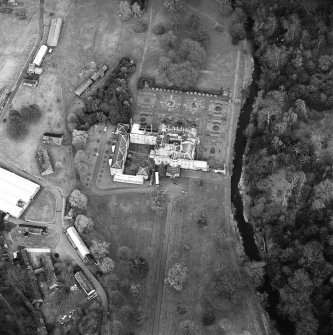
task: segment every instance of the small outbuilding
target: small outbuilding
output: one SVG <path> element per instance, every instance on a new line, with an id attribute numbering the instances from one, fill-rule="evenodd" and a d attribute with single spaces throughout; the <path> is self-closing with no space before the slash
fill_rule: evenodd
<path id="1" fill-rule="evenodd" d="M 58 134 L 46 132 L 45 134 L 44 132 L 42 139 L 42 143 L 52 145 L 58 145 L 58 146 L 62 145 L 63 140 L 64 138 L 64 134 Z"/>
<path id="2" fill-rule="evenodd" d="M 171 177 L 169 178 L 173 178 L 180 177 L 180 166 L 175 166 L 175 167 L 168 165 L 166 171 L 166 176 Z"/>
<path id="3" fill-rule="evenodd" d="M 44 176 L 52 174 L 54 171 L 52 166 L 51 163 L 47 149 L 41 148 L 36 151 L 36 155 L 35 155 L 40 169 L 41 175 Z"/>

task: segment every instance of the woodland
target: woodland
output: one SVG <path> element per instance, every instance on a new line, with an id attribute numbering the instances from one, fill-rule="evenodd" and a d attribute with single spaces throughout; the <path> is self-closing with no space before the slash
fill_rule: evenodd
<path id="1" fill-rule="evenodd" d="M 333 302 L 332 298 L 333 272 L 333 147 L 332 127 L 333 89 L 333 3 L 328 0 L 243 0 L 234 2 L 235 12 L 243 16 L 242 27 L 247 33 L 260 76 L 257 83 L 259 89 L 246 134 L 248 141 L 244 162 L 244 200 L 246 213 L 255 230 L 257 236 L 264 238 L 266 243 L 266 275 L 279 300 L 275 312 L 293 323 L 296 335 L 327 335 L 333 333 Z M 235 34 L 232 38 L 235 44 L 240 38 Z M 233 34 L 238 27 L 230 29 Z"/>

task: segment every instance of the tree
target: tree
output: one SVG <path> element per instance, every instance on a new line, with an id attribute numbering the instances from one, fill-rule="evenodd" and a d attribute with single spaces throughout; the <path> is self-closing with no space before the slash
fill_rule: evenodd
<path id="1" fill-rule="evenodd" d="M 135 301 L 140 302 L 144 296 L 144 287 L 140 284 L 131 283 L 130 286 L 129 292 Z"/>
<path id="2" fill-rule="evenodd" d="M 15 110 L 11 110 L 9 114 L 8 119 L 6 125 L 6 129 L 8 136 L 14 140 L 22 140 L 26 137 L 28 133 L 28 129 L 27 126 L 19 112 Z"/>
<path id="3" fill-rule="evenodd" d="M 169 49 L 175 49 L 177 44 L 177 37 L 174 32 L 175 31 L 170 30 L 165 36 L 165 39 L 167 43 Z"/>
<path id="4" fill-rule="evenodd" d="M 254 261 L 250 261 L 252 262 L 247 262 L 245 265 L 245 270 L 251 278 L 256 288 L 259 288 L 264 283 L 265 269 L 266 263 L 262 261 L 260 262 Z"/>
<path id="5" fill-rule="evenodd" d="M 147 202 L 147 203 L 153 211 L 157 213 L 158 216 L 162 216 L 166 213 L 167 207 L 168 197 L 167 199 L 167 194 L 159 189 L 159 188 L 156 187 L 151 191 L 150 198 Z"/>
<path id="6" fill-rule="evenodd" d="M 123 20 L 127 20 L 132 17 L 133 14 L 132 9 L 128 1 L 126 0 L 121 0 L 119 4 L 119 12 L 122 19 Z"/>
<path id="7" fill-rule="evenodd" d="M 203 28 L 199 28 L 193 35 L 193 38 L 197 41 L 201 43 L 202 45 L 206 45 L 209 39 L 209 35 L 207 30 Z"/>
<path id="8" fill-rule="evenodd" d="M 128 262 L 131 257 L 132 253 L 132 250 L 126 246 L 122 246 L 118 248 L 117 255 L 119 260 L 123 261 Z"/>
<path id="9" fill-rule="evenodd" d="M 94 302 L 90 304 L 86 310 L 85 309 L 84 314 L 82 318 L 79 322 L 78 324 L 79 334 L 82 335 L 94 335 L 98 332 L 98 328 L 101 322 L 102 314 L 101 307 L 95 300 Z"/>
<path id="10" fill-rule="evenodd" d="M 95 240 L 92 240 L 92 245 L 90 246 L 90 250 L 92 254 L 97 260 L 101 260 L 107 255 L 109 251 L 110 243 L 97 240 L 93 239 Z"/>
<path id="11" fill-rule="evenodd" d="M 93 229 L 94 225 L 93 221 L 89 218 L 84 215 L 81 215 L 81 214 L 77 216 L 75 222 L 75 226 L 79 233 L 81 234 L 85 233 L 90 230 Z"/>
<path id="12" fill-rule="evenodd" d="M 132 12 L 134 16 L 134 17 L 139 18 L 143 16 L 144 12 L 141 8 L 139 4 L 137 2 L 133 2 L 135 3 L 132 6 Z"/>
<path id="13" fill-rule="evenodd" d="M 118 320 L 114 320 L 112 323 L 112 334 L 115 335 L 123 335 L 124 333 L 124 328 L 123 324 L 119 321 Z"/>
<path id="14" fill-rule="evenodd" d="M 69 202 L 71 206 L 71 207 L 80 209 L 81 210 L 86 210 L 87 208 L 88 200 L 87 196 L 78 190 L 76 189 L 77 190 L 73 190 L 69 198 Z"/>
<path id="15" fill-rule="evenodd" d="M 145 21 L 141 20 L 140 20 L 136 22 L 133 27 L 133 30 L 138 33 L 142 33 L 146 31 L 147 29 L 147 23 Z"/>
<path id="16" fill-rule="evenodd" d="M 176 263 L 168 270 L 167 281 L 171 287 L 173 287 L 176 291 L 180 291 L 183 289 L 183 285 L 185 282 L 188 276 L 188 271 L 187 267 L 180 265 L 182 264 Z"/>
<path id="17" fill-rule="evenodd" d="M 269 46 L 263 56 L 263 60 L 268 68 L 272 69 L 273 70 L 279 70 L 284 66 L 287 64 L 288 59 L 290 51 L 284 46 L 280 47 L 274 44 L 271 46 Z"/>
<path id="18" fill-rule="evenodd" d="M 321 71 L 325 72 L 329 70 L 333 64 L 333 57 L 329 55 L 322 55 L 324 56 L 320 56 L 318 62 L 318 67 L 319 67 Z"/>
<path id="19" fill-rule="evenodd" d="M 172 62 L 171 61 L 168 57 L 163 56 L 159 58 L 159 69 L 164 72 L 167 71 Z"/>
<path id="20" fill-rule="evenodd" d="M 55 164 L 55 168 L 60 170 L 61 169 L 63 168 L 63 163 L 60 161 L 56 161 Z"/>
<path id="21" fill-rule="evenodd" d="M 105 274 L 110 272 L 113 271 L 113 270 L 115 266 L 115 262 L 109 257 L 104 257 L 101 262 L 99 266 L 102 272 Z"/>
<path id="22" fill-rule="evenodd" d="M 186 89 L 192 87 L 195 83 L 198 77 L 198 70 L 194 68 L 190 62 L 186 61 L 186 62 L 178 64 L 171 64 L 168 68 L 166 72 L 166 73 L 168 80 L 178 87 Z"/>
<path id="23" fill-rule="evenodd" d="M 295 321 L 302 317 L 303 313 L 308 310 L 311 305 L 310 299 L 310 295 L 313 289 L 313 284 L 310 278 L 308 273 L 303 269 L 299 269 L 294 272 L 294 275 L 288 278 L 288 283 L 284 287 L 279 290 L 280 296 L 280 301 L 279 308 L 281 312 L 291 320 Z"/>
<path id="24" fill-rule="evenodd" d="M 132 276 L 136 278 L 144 278 L 148 275 L 149 269 L 148 263 L 147 262 L 144 258 L 139 256 L 134 256 L 136 257 L 131 258 L 129 262 L 129 270 Z"/>
<path id="25" fill-rule="evenodd" d="M 75 167 L 81 176 L 85 175 L 88 170 L 88 160 L 86 155 L 84 151 L 82 150 L 78 150 L 75 155 L 74 157 L 74 161 Z"/>
<path id="26" fill-rule="evenodd" d="M 42 113 L 39 107 L 35 104 L 31 104 L 31 105 L 21 107 L 20 113 L 23 119 L 24 120 L 29 123 L 34 123 L 38 122 L 41 118 L 42 117 Z"/>
<path id="27" fill-rule="evenodd" d="M 200 24 L 200 15 L 199 17 L 198 13 L 193 13 L 190 17 L 188 23 L 188 25 L 191 31 L 197 30 Z"/>
<path id="28" fill-rule="evenodd" d="M 88 135 L 86 131 L 74 129 L 72 133 L 72 144 L 76 150 L 80 150 L 84 149 L 87 143 L 88 137 Z"/>
<path id="29" fill-rule="evenodd" d="M 195 325 L 193 321 L 188 319 L 180 322 L 179 329 L 181 335 L 193 335 L 194 333 L 194 327 Z"/>
<path id="30" fill-rule="evenodd" d="M 209 326 L 215 323 L 215 318 L 216 320 L 214 312 L 210 311 L 209 312 L 205 312 L 202 317 L 202 322 L 204 326 Z"/>
<path id="31" fill-rule="evenodd" d="M 229 16 L 232 12 L 233 11 L 231 1 L 229 0 L 215 0 L 217 1 L 219 5 L 219 9 L 222 15 L 225 16 Z"/>
<path id="32" fill-rule="evenodd" d="M 155 25 L 152 30 L 154 34 L 159 35 L 163 35 L 166 31 L 166 29 L 164 25 L 160 23 L 159 23 Z"/>
<path id="33" fill-rule="evenodd" d="M 181 56 L 184 61 L 189 61 L 192 65 L 194 67 L 200 67 L 206 59 L 206 52 L 198 42 L 190 39 L 184 39 L 181 44 L 179 51 L 180 58 Z"/>
<path id="34" fill-rule="evenodd" d="M 180 11 L 184 9 L 184 4 L 185 6 L 184 0 L 164 0 L 164 5 L 171 14 L 175 14 L 175 13 Z"/>
<path id="35" fill-rule="evenodd" d="M 325 179 L 325 180 L 318 184 L 314 187 L 314 195 L 313 199 L 312 208 L 316 210 L 324 209 L 325 207 L 330 206 L 332 205 L 333 197 L 333 183 L 330 179 Z"/>
<path id="36" fill-rule="evenodd" d="M 233 44 L 237 44 L 240 40 L 243 40 L 246 36 L 246 31 L 245 31 L 243 23 L 235 21 L 233 21 L 229 29 L 229 32 L 232 38 L 232 40 Z"/>
<path id="37" fill-rule="evenodd" d="M 110 292 L 110 303 L 116 307 L 119 308 L 124 304 L 125 300 L 125 299 L 124 295 L 120 292 L 116 290 Z"/>
<path id="38" fill-rule="evenodd" d="M 218 305 L 225 300 L 231 301 L 240 297 L 241 291 L 245 285 L 243 281 L 237 273 L 231 272 L 223 268 L 216 270 L 214 274 L 210 283 L 209 291 L 212 296 L 213 301 Z"/>

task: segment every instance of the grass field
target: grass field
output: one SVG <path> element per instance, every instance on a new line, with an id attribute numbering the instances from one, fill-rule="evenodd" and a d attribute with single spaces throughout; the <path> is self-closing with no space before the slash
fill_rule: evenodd
<path id="1" fill-rule="evenodd" d="M 0 126 L 0 135 L 2 139 L 2 145 L 0 149 L 0 153 L 14 162 L 20 167 L 35 174 L 39 174 L 39 170 L 35 158 L 35 151 L 40 142 L 43 132 L 65 133 L 65 122 L 62 111 L 63 107 L 62 102 L 61 91 L 55 70 L 52 66 L 52 59 L 48 59 L 49 65 L 41 77 L 39 86 L 36 88 L 21 86 L 18 91 L 12 103 L 12 108 L 19 110 L 22 106 L 35 103 L 39 106 L 42 112 L 42 117 L 40 121 L 30 126 L 28 136 L 22 141 L 15 141 L 9 138 L 6 133 L 6 123 L 2 122 Z"/>
<path id="2" fill-rule="evenodd" d="M 142 308 L 148 315 L 147 321 L 140 331 L 135 331 L 136 334 L 151 334 L 152 330 L 152 323 L 154 316 L 154 306 L 156 302 L 157 288 L 156 282 L 159 263 L 159 256 L 162 246 L 165 218 L 160 218 L 148 208 L 146 202 L 150 195 L 135 193 L 129 193 L 124 195 L 100 196 L 93 196 L 89 197 L 89 201 L 90 213 L 95 223 L 95 229 L 89 239 L 97 238 L 111 242 L 111 257 L 118 263 L 120 263 L 117 257 L 117 249 L 122 246 L 126 246 L 130 248 L 134 255 L 138 255 L 143 257 L 147 260 L 150 270 L 145 283 L 147 294 L 142 304 Z M 124 268 L 119 264 L 115 271 L 120 280 L 125 280 Z"/>
<path id="3" fill-rule="evenodd" d="M 17 79 L 24 64 L 38 37 L 39 2 L 34 0 L 25 0 L 19 3 L 23 4 L 26 9 L 27 20 L 19 20 L 13 13 L 9 15 L 0 13 L 0 88 L 4 86 L 12 87 Z"/>
<path id="4" fill-rule="evenodd" d="M 137 34 L 132 31 L 131 26 L 134 21 L 126 22 L 120 22 L 118 14 L 118 0 L 100 0 L 96 1 L 82 0 L 81 1 L 72 3 L 71 7 L 62 30 L 61 39 L 57 51 L 59 58 L 59 70 L 60 68 L 65 101 L 66 105 L 70 103 L 74 95 L 73 90 L 85 79 L 78 76 L 80 72 L 89 62 L 94 61 L 99 64 L 103 63 L 113 68 L 122 56 L 130 56 L 139 61 L 143 49 L 145 34 Z M 144 18 L 147 20 L 147 14 Z"/>
<path id="5" fill-rule="evenodd" d="M 228 334 L 237 335 L 245 331 L 258 335 L 262 332 L 252 317 L 245 297 L 253 295 L 251 291 L 243 293 L 244 299 L 237 303 L 225 301 L 223 305 L 216 309 L 208 300 L 207 288 L 215 270 L 222 267 L 225 271 L 237 274 L 239 265 L 235 253 L 237 237 L 229 225 L 225 207 L 227 203 L 225 197 L 226 182 L 212 182 L 205 180 L 201 189 L 197 179 L 189 179 L 188 188 L 183 188 L 187 193 L 176 196 L 172 204 L 172 209 L 166 223 L 170 226 L 168 252 L 166 267 L 168 270 L 174 263 L 180 263 L 188 268 L 189 277 L 182 292 L 177 292 L 167 285 L 164 287 L 160 317 L 160 323 L 159 334 L 177 334 L 180 322 L 187 319 L 194 321 L 196 335 L 211 334 L 224 334 L 219 322 L 227 319 L 231 327 Z M 214 325 L 207 327 L 202 326 L 202 315 L 209 310 L 215 312 L 216 320 Z M 197 223 L 202 213 L 205 213 L 208 224 L 206 228 L 200 228 Z M 179 305 L 185 306 L 186 312 L 183 316 L 176 311 Z"/>
<path id="6" fill-rule="evenodd" d="M 200 189 L 199 179 L 182 178 L 176 186 L 169 180 L 163 180 L 162 185 L 168 192 L 170 201 L 166 219 L 157 217 L 146 204 L 149 194 L 128 193 L 123 195 L 97 196 L 89 196 L 89 203 L 90 213 L 95 223 L 95 230 L 90 234 L 89 239 L 97 238 L 111 242 L 111 256 L 117 263 L 117 249 L 121 246 L 127 246 L 133 250 L 133 254 L 143 256 L 148 262 L 150 270 L 146 285 L 148 291 L 143 305 L 148 317 L 142 329 L 136 330 L 136 334 L 158 334 L 163 335 L 178 334 L 178 328 L 181 321 L 188 319 L 195 321 L 195 335 L 224 333 L 218 323 L 228 321 L 232 328 L 227 334 L 238 335 L 245 331 L 258 335 L 262 334 L 260 322 L 253 315 L 260 312 L 250 303 L 253 290 L 247 290 L 241 303 L 234 304 L 226 302 L 217 309 L 208 303 L 206 298 L 207 294 L 206 290 L 213 272 L 222 266 L 228 271 L 237 273 L 239 264 L 235 251 L 237 236 L 228 224 L 226 216 L 225 184 L 223 180 L 217 181 L 204 180 Z M 182 292 L 176 292 L 164 282 L 167 271 L 175 263 L 180 263 L 189 269 L 189 277 Z M 202 315 L 207 309 L 214 310 L 216 317 L 216 323 L 209 327 L 203 327 L 201 321 Z M 203 229 L 199 228 L 197 221 L 203 212 L 207 215 L 208 226 Z M 120 279 L 124 278 L 124 269 L 120 270 L 116 268 L 115 273 Z M 177 311 L 177 306 L 185 306 L 186 314 L 180 315 Z"/>
<path id="7" fill-rule="evenodd" d="M 56 199 L 53 193 L 49 189 L 44 189 L 39 193 L 27 210 L 25 214 L 25 220 L 30 221 L 42 223 L 49 223 L 54 221 L 55 217 L 56 203 Z"/>
<path id="8" fill-rule="evenodd" d="M 18 227 L 16 227 L 8 234 L 10 234 L 10 238 L 12 241 L 16 246 L 38 248 L 54 248 L 57 244 L 59 240 L 59 236 L 55 229 L 51 228 L 48 228 L 48 233 L 45 235 L 39 235 L 29 234 L 28 236 L 24 236 L 24 234 L 18 232 Z"/>

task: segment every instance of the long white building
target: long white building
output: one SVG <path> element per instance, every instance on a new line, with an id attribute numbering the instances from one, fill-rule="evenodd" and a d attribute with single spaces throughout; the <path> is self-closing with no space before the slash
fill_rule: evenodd
<path id="1" fill-rule="evenodd" d="M 88 255 L 90 255 L 90 251 L 89 250 L 81 238 L 79 234 L 74 226 L 72 226 L 67 229 L 66 233 L 69 238 L 69 239 L 72 244 L 77 250 L 82 259 L 85 260 Z"/>
<path id="2" fill-rule="evenodd" d="M 14 217 L 19 218 L 23 212 L 40 189 L 40 185 L 33 182 L 17 175 L 7 170 L 0 168 L 0 210 L 4 212 L 9 214 Z"/>
<path id="3" fill-rule="evenodd" d="M 48 48 L 46 45 L 41 45 L 37 53 L 34 58 L 34 59 L 32 63 L 39 67 L 42 63 L 45 56 L 47 52 Z"/>

